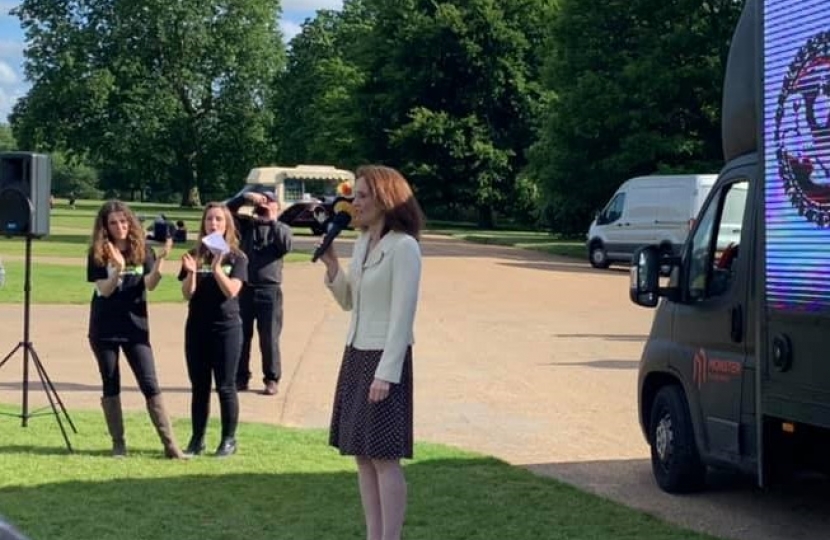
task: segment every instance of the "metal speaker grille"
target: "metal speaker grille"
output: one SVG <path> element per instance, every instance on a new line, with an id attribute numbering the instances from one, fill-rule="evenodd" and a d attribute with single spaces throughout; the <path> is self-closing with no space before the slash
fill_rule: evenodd
<path id="1" fill-rule="evenodd" d="M 0 193 L 0 234 L 8 236 L 23 235 L 28 234 L 31 230 L 31 222 L 34 209 L 31 201 L 27 195 L 17 186 L 6 186 Z"/>

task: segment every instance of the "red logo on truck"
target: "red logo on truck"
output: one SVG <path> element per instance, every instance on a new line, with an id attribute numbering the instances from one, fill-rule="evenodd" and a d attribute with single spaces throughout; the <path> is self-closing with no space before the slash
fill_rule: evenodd
<path id="1" fill-rule="evenodd" d="M 742 371 L 742 364 L 737 361 L 716 359 L 710 358 L 704 349 L 699 349 L 695 354 L 693 360 L 693 371 L 692 376 L 694 384 L 699 388 L 704 384 L 708 382 L 728 382 L 734 378 L 740 376 Z"/>

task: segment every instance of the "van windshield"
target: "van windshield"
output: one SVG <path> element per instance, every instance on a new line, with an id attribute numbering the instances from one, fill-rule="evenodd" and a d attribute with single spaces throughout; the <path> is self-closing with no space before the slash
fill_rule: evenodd
<path id="1" fill-rule="evenodd" d="M 599 217 L 600 224 L 606 224 L 615 222 L 622 216 L 625 200 L 625 193 L 617 193 L 607 205 Z"/>
<path id="2" fill-rule="evenodd" d="M 293 203 L 312 198 L 330 197 L 336 195 L 336 191 L 337 183 L 330 180 L 289 178 L 284 180 L 284 195 L 286 203 Z"/>

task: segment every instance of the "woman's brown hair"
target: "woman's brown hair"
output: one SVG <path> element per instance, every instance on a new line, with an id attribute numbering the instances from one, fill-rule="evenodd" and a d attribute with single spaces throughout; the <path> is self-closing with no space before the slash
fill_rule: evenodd
<path id="1" fill-rule="evenodd" d="M 202 238 L 208 234 L 205 228 L 205 221 L 207 214 L 211 209 L 216 208 L 221 209 L 225 219 L 226 227 L 223 238 L 230 248 L 231 252 L 236 255 L 240 254 L 238 235 L 234 218 L 227 206 L 219 202 L 208 202 L 205 207 L 201 217 L 197 242 L 197 247 L 190 252 L 196 259 L 198 264 L 203 264 L 209 262 L 212 258 L 211 252 L 202 242 Z"/>
<path id="2" fill-rule="evenodd" d="M 355 173 L 355 178 L 363 178 L 369 188 L 376 203 L 380 206 L 385 218 L 385 229 L 405 233 L 419 239 L 421 230 L 424 226 L 425 216 L 413 193 L 411 186 L 401 173 L 390 167 L 379 165 L 366 165 L 358 168 Z"/>
<path id="3" fill-rule="evenodd" d="M 116 200 L 112 200 L 103 204 L 99 210 L 94 223 L 90 250 L 96 264 L 103 266 L 109 262 L 109 254 L 105 247 L 109 239 L 107 224 L 111 213 L 123 213 L 128 221 L 129 227 L 127 238 L 127 250 L 125 254 L 125 263 L 133 265 L 143 265 L 146 254 L 146 246 L 144 232 L 138 219 L 129 207 L 123 202 Z"/>

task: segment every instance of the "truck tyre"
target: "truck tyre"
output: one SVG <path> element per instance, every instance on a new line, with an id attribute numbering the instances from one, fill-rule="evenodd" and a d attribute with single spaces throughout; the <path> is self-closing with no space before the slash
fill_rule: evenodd
<path id="1" fill-rule="evenodd" d="M 649 434 L 652 468 L 655 479 L 660 488 L 669 493 L 687 493 L 700 490 L 705 485 L 706 467 L 702 462 L 696 445 L 691 418 L 685 396 L 680 387 L 676 385 L 664 386 L 657 394 L 650 410 Z"/>
<path id="2" fill-rule="evenodd" d="M 610 262 L 607 257 L 607 254 L 601 242 L 595 242 L 590 245 L 589 252 L 589 261 L 592 267 L 599 269 L 606 269 L 610 266 Z"/>

